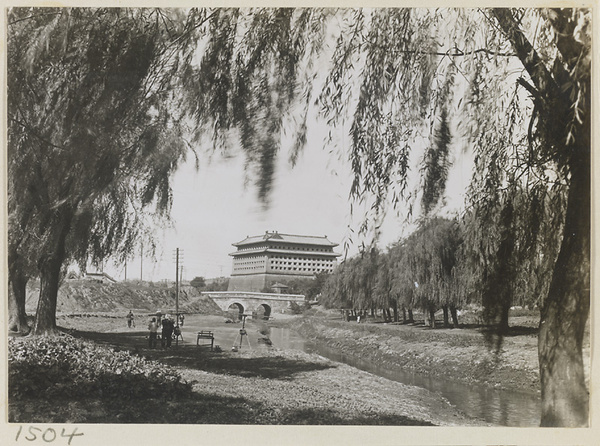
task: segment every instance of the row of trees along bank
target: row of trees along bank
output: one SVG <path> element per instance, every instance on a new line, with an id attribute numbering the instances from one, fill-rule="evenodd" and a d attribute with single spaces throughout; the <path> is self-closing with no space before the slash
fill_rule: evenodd
<path id="1" fill-rule="evenodd" d="M 366 310 L 373 314 L 380 309 L 386 321 L 414 322 L 413 310 L 418 309 L 424 313 L 431 328 L 435 328 L 435 313 L 442 309 L 444 327 L 459 327 L 458 311 L 469 305 L 483 306 L 486 313 L 484 320 L 501 334 L 506 334 L 509 326 L 509 310 L 512 305 L 535 307 L 541 304 L 540 297 L 548 290 L 553 264 L 558 253 L 556 235 L 550 215 L 541 228 L 539 238 L 535 243 L 512 245 L 521 232 L 527 232 L 527 223 L 522 220 L 527 213 L 526 201 L 521 201 L 521 213 L 506 210 L 513 205 L 508 202 L 498 210 L 506 217 L 501 222 L 509 226 L 493 225 L 475 237 L 473 235 L 480 223 L 467 213 L 462 220 L 436 217 L 422 221 L 414 233 L 390 246 L 383 252 L 375 247 L 363 250 L 358 256 L 344 260 L 327 278 L 322 288 L 321 303 L 327 307 L 347 309 L 355 315 Z M 506 243 L 511 243 L 511 251 L 507 252 Z M 520 266 L 507 269 L 506 264 Z M 503 255 L 503 262 L 496 259 Z"/>
<path id="2" fill-rule="evenodd" d="M 317 114 L 332 131 L 350 129 L 338 156 L 349 161 L 355 177 L 349 194 L 358 201 L 372 196 L 375 215 L 388 203 L 410 202 L 414 194 L 407 192 L 411 162 L 425 141 L 432 141 L 422 160 L 424 213 L 433 212 L 445 185 L 451 132 L 456 132 L 475 158 L 469 193 L 470 214 L 460 221 L 476 220 L 462 236 L 476 238 L 500 221 L 497 242 L 476 251 L 486 286 L 481 292 L 493 315 L 516 285 L 503 278 L 505 274 L 518 276 L 521 263 L 510 263 L 529 247 L 520 230 L 537 239 L 537 225 L 519 226 L 514 231 L 505 222 L 517 220 L 522 192 L 532 212 L 532 221 L 542 222 L 550 203 L 558 216 L 557 258 L 527 256 L 530 271 L 547 261 L 552 271 L 547 291 L 542 289 L 539 346 L 543 426 L 579 426 L 588 424 L 588 393 L 585 385 L 581 347 L 590 304 L 591 9 L 493 8 L 486 9 L 354 8 L 200 8 L 182 9 L 110 8 L 11 8 L 7 13 L 8 261 L 12 293 L 9 298 L 11 328 L 27 330 L 24 305 L 26 284 L 30 277 L 39 276 L 41 287 L 33 334 L 42 335 L 56 331 L 56 300 L 60 280 L 68 263 L 97 264 L 111 257 L 122 263 L 142 243 L 151 248 L 153 227 L 168 220 L 172 199 L 171 178 L 179 163 L 200 147 L 228 155 L 230 146 L 238 144 L 247 160 L 248 178 L 255 183 L 259 198 L 267 205 L 284 133 L 293 135 L 290 159 L 295 160 L 307 141 L 308 125 Z M 420 278 L 439 296 L 450 294 L 433 288 L 446 281 Z M 415 300 L 425 296 L 413 291 Z"/>

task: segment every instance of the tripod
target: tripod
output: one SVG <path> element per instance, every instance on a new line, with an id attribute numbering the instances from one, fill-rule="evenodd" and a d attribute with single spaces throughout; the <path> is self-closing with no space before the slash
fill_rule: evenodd
<path id="1" fill-rule="evenodd" d="M 182 332 L 179 325 L 176 325 L 174 329 L 173 336 L 175 340 L 175 345 L 178 346 L 179 338 L 180 340 L 180 337 L 183 344 L 183 339 Z"/>
<path id="2" fill-rule="evenodd" d="M 232 351 L 237 351 L 242 348 L 242 346 L 244 338 L 245 338 L 249 349 L 251 349 L 249 338 L 245 329 L 245 322 L 247 315 L 242 315 L 243 325 L 235 339 L 233 344 Z"/>

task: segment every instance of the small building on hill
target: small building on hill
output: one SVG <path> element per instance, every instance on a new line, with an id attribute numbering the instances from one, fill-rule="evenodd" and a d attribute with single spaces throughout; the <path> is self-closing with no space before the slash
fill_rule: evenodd
<path id="1" fill-rule="evenodd" d="M 295 280 L 313 280 L 316 274 L 324 272 L 332 272 L 337 263 L 337 259 L 341 254 L 334 252 L 334 248 L 339 244 L 329 241 L 327 236 L 311 236 L 284 234 L 266 231 L 264 235 L 247 237 L 243 240 L 233 244 L 238 250 L 230 254 L 233 258 L 233 267 L 229 284 L 228 291 L 239 291 L 258 292 L 271 288 L 277 283 L 278 292 L 283 292 L 288 282 Z"/>
<path id="2" fill-rule="evenodd" d="M 83 279 L 95 281 L 102 283 L 117 283 L 117 281 L 109 275 L 107 273 L 101 272 L 86 272 Z"/>
<path id="3" fill-rule="evenodd" d="M 271 291 L 272 289 L 274 293 L 279 294 L 285 294 L 289 288 L 287 285 L 283 284 L 278 282 L 279 283 L 276 283 L 271 286 Z"/>

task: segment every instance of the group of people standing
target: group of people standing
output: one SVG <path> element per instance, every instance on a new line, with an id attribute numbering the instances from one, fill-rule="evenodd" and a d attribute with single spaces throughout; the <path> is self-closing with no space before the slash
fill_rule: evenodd
<path id="1" fill-rule="evenodd" d="M 180 326 L 183 326 L 184 322 L 184 315 L 182 314 L 176 315 L 179 323 L 177 326 L 173 317 L 167 314 L 163 315 L 159 312 L 157 312 L 156 316 L 151 319 L 148 325 L 149 335 L 148 342 L 149 348 L 153 349 L 156 348 L 158 341 L 158 333 L 160 328 L 161 334 L 161 346 L 163 347 L 170 348 L 172 343 L 173 335 L 180 336 L 181 334 Z M 126 316 L 127 324 L 128 328 L 135 327 L 134 313 L 131 310 Z"/>
<path id="2" fill-rule="evenodd" d="M 164 348 L 170 348 L 171 346 L 174 332 L 178 337 L 181 333 L 179 326 L 176 326 L 174 320 L 169 315 L 165 315 L 161 320 L 160 316 L 152 318 L 148 326 L 149 332 L 149 348 L 156 348 L 157 345 L 159 324 L 161 329 L 161 346 Z"/>

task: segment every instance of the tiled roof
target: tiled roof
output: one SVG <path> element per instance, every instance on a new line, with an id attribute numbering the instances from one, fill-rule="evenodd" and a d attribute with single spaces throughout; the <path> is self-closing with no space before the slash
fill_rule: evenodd
<path id="1" fill-rule="evenodd" d="M 274 284 L 270 287 L 273 288 L 277 288 L 275 287 L 282 288 L 288 288 L 290 287 L 286 285 L 278 282 Z"/>
<path id="2" fill-rule="evenodd" d="M 304 255 L 324 257 L 338 257 L 342 255 L 334 252 L 307 251 L 295 250 L 292 251 L 284 249 L 278 249 L 263 247 L 261 248 L 251 249 L 247 249 L 243 251 L 236 251 L 228 254 L 231 256 L 242 256 L 254 254 L 265 253 L 287 254 L 300 255 Z"/>
<path id="3" fill-rule="evenodd" d="M 244 246 L 259 243 L 268 240 L 273 240 L 296 244 L 304 244 L 326 246 L 334 247 L 339 245 L 328 240 L 327 236 L 310 236 L 298 235 L 284 234 L 276 232 L 267 232 L 263 235 L 257 236 L 249 236 L 245 239 L 239 242 L 233 244 L 233 246 Z"/>
<path id="4" fill-rule="evenodd" d="M 86 272 L 84 277 L 91 278 L 106 278 L 110 281 L 114 283 L 118 282 L 117 281 L 105 272 Z"/>

